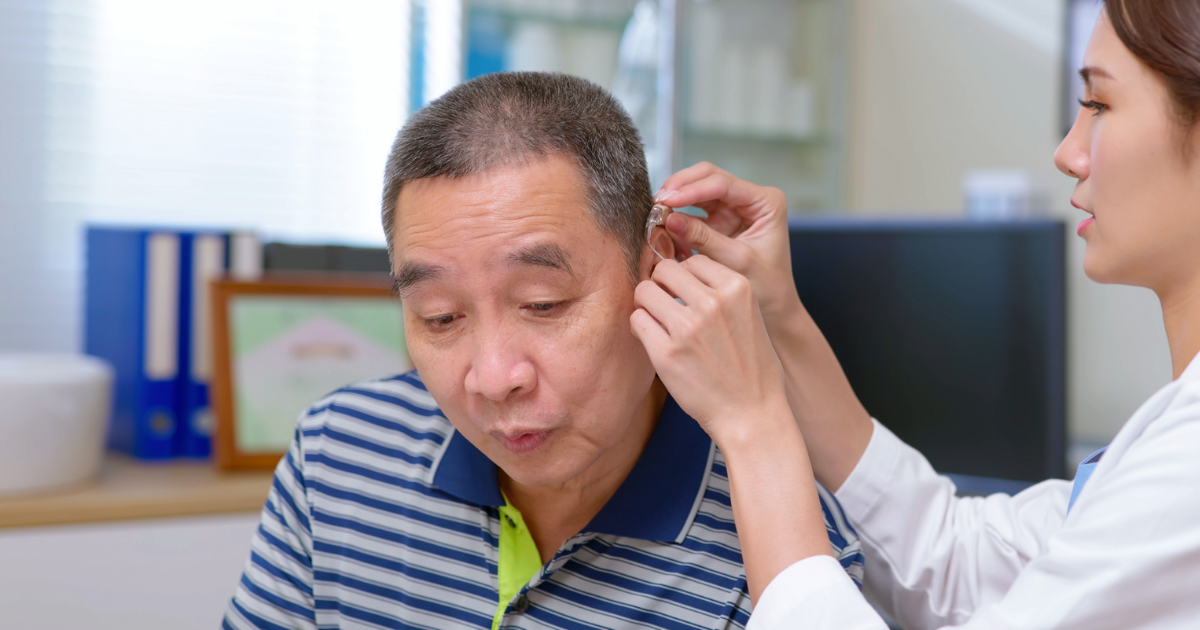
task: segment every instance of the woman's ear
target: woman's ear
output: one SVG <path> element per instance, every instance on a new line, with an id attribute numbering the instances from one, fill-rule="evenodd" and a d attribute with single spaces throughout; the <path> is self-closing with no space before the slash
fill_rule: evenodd
<path id="1" fill-rule="evenodd" d="M 639 269 L 639 280 L 649 279 L 656 264 L 662 260 L 675 258 L 675 244 L 665 228 L 660 226 L 653 229 L 649 241 L 643 248 Z"/>

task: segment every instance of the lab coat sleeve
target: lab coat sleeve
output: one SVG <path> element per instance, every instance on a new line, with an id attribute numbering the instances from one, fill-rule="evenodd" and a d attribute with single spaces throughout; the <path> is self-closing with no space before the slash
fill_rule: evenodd
<path id="1" fill-rule="evenodd" d="M 1169 408 L 1140 431 L 1120 458 L 1097 470 L 1068 517 L 1065 512 L 1071 485 L 1062 481 L 1045 482 L 1013 497 L 955 498 L 951 483 L 935 475 L 925 460 L 879 424 L 862 461 L 836 495 L 852 520 L 857 522 L 866 557 L 865 591 L 908 630 L 925 630 L 949 625 L 962 630 L 1090 630 L 1103 627 L 1172 630 L 1197 627 L 1200 616 L 1200 454 L 1200 381 L 1185 384 Z M 770 584 L 757 604 L 749 627 L 755 630 L 858 628 L 883 628 L 862 605 L 852 586 L 838 581 L 818 557 L 793 564 Z"/>
<path id="2" fill-rule="evenodd" d="M 920 630 L 964 623 L 981 607 L 1001 600 L 1028 561 L 1046 551 L 1049 535 L 1063 524 L 1071 485 L 1062 479 L 1043 482 L 1017 495 L 958 498 L 952 481 L 936 474 L 925 458 L 876 421 L 873 436 L 858 465 L 836 494 L 861 536 L 865 558 L 864 591 L 876 604 L 909 630 Z"/>
<path id="3" fill-rule="evenodd" d="M 973 629 L 1033 629 L 1078 630 L 1100 628 L 1179 629 L 1200 628 L 1200 492 L 1200 380 L 1185 383 L 1168 409 L 1144 428 L 1121 457 L 1096 470 L 1061 528 L 1050 537 L 1046 553 L 1034 559 L 1020 574 L 1002 601 L 984 605 L 965 627 Z"/>
<path id="4" fill-rule="evenodd" d="M 781 630 L 788 629 L 887 630 L 888 626 L 865 600 L 838 561 L 829 556 L 815 556 L 796 562 L 773 579 L 761 596 L 754 609 L 746 630 Z"/>

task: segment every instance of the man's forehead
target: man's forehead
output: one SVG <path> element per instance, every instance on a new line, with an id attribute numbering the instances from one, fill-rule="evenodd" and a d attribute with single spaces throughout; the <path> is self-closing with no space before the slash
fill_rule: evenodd
<path id="1" fill-rule="evenodd" d="M 557 230 L 578 222 L 589 222 L 588 199 L 582 177 L 573 162 L 564 157 L 553 155 L 488 169 L 478 173 L 457 177 L 440 176 L 415 180 L 404 185 L 398 196 L 394 228 L 397 240 L 418 242 L 450 232 L 461 238 L 470 237 L 472 233 L 500 230 L 522 231 Z"/>
<path id="2" fill-rule="evenodd" d="M 396 274 L 400 285 L 411 287 L 416 281 L 442 277 L 457 263 L 494 267 L 498 264 L 546 268 L 573 274 L 579 269 L 579 258 L 588 258 L 597 248 L 619 250 L 612 238 L 599 227 L 589 209 L 589 202 L 577 166 L 568 158 L 551 155 L 462 177 L 439 177 L 417 180 L 403 187 L 398 199 L 394 236 Z"/>

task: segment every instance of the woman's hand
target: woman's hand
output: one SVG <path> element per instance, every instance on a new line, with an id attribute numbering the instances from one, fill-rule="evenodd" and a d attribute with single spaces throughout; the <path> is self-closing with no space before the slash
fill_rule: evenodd
<path id="1" fill-rule="evenodd" d="M 746 182 L 710 164 L 700 163 L 672 175 L 654 199 L 673 208 L 696 206 L 709 213 L 706 219 L 673 212 L 665 224 L 679 251 L 689 252 L 693 249 L 746 278 L 752 287 L 768 335 L 784 374 L 788 402 L 806 443 L 814 472 L 820 481 L 835 492 L 856 466 L 870 440 L 874 429 L 869 416 L 856 396 L 829 344 L 800 301 L 792 273 L 786 201 L 782 191 Z M 738 383 L 737 371 L 729 370 L 730 378 Z"/>
<path id="2" fill-rule="evenodd" d="M 655 197 L 655 201 L 674 208 L 693 206 L 703 209 L 708 216 L 703 218 L 677 213 L 668 217 L 666 227 L 684 258 L 694 250 L 746 277 L 750 281 L 769 331 L 782 320 L 803 310 L 793 281 L 787 221 L 787 204 L 785 196 L 779 189 L 757 185 L 738 178 L 706 161 L 672 174 Z"/>
<path id="3" fill-rule="evenodd" d="M 727 465 L 731 497 L 751 597 L 756 601 L 773 578 L 796 561 L 831 552 L 804 440 L 789 408 L 784 390 L 783 372 L 767 334 L 748 279 L 702 255 L 680 263 L 668 259 L 657 264 L 650 279 L 639 284 L 634 295 L 638 307 L 631 316 L 632 330 L 644 345 L 664 385 L 683 410 L 699 422 L 721 450 Z"/>
<path id="4" fill-rule="evenodd" d="M 631 316 L 632 330 L 646 348 L 661 380 L 684 411 L 697 420 L 723 449 L 725 440 L 739 439 L 739 433 L 766 423 L 766 418 L 752 423 L 768 409 L 788 423 L 794 423 L 786 402 L 782 369 L 772 348 L 748 279 L 700 254 L 682 263 L 667 259 L 657 264 L 650 279 L 639 284 L 634 293 L 637 308 Z"/>

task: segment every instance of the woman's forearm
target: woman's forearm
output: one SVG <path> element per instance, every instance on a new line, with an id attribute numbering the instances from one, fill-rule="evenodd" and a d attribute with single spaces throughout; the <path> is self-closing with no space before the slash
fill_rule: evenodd
<path id="1" fill-rule="evenodd" d="M 757 601 L 768 584 L 782 571 L 800 560 L 820 555 L 831 555 L 831 548 L 803 438 L 786 405 L 781 400 L 775 409 L 766 409 L 762 417 L 740 419 L 736 424 L 746 430 L 717 442 L 727 463 L 732 503 L 751 599 Z"/>
<path id="2" fill-rule="evenodd" d="M 855 468 L 871 439 L 873 425 L 867 412 L 855 394 L 828 342 L 811 318 L 798 302 L 784 313 L 766 318 L 770 338 L 784 371 L 787 399 L 802 433 L 816 478 L 832 491 L 836 491 Z"/>

